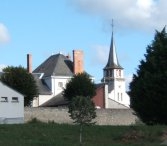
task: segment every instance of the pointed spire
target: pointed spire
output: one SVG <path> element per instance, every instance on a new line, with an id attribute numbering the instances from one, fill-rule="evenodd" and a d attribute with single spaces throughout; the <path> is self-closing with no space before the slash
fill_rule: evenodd
<path id="1" fill-rule="evenodd" d="M 118 60 L 117 53 L 116 52 L 116 48 L 114 42 L 113 31 L 114 27 L 113 20 L 112 18 L 112 25 L 111 23 L 112 29 L 112 35 L 111 39 L 110 50 L 109 55 L 108 62 L 105 68 L 122 68 L 119 63 Z"/>

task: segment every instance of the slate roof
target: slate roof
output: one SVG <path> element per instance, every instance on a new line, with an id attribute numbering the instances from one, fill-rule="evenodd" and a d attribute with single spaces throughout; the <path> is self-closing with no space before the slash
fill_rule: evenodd
<path id="1" fill-rule="evenodd" d="M 68 104 L 68 101 L 63 97 L 62 93 L 61 93 L 57 95 L 52 98 L 43 104 L 39 106 L 41 107 L 51 107 L 64 106 Z"/>
<path id="2" fill-rule="evenodd" d="M 49 100 L 41 105 L 39 106 L 42 107 L 52 107 L 63 106 L 68 105 L 68 102 L 63 95 L 62 91 L 61 93 L 60 93 Z M 101 87 L 105 85 L 105 83 L 98 83 L 100 84 L 95 84 L 96 89 Z"/>
<path id="3" fill-rule="evenodd" d="M 38 93 L 41 95 L 51 95 L 52 93 L 48 86 L 46 84 L 43 80 L 44 79 L 39 79 L 39 78 L 37 74 L 31 74 L 33 75 L 37 85 L 38 89 Z"/>
<path id="4" fill-rule="evenodd" d="M 95 88 L 97 89 L 102 87 L 105 86 L 105 83 L 97 83 L 99 84 L 95 84 Z"/>
<path id="5" fill-rule="evenodd" d="M 124 109 L 129 109 L 129 107 L 117 101 L 110 98 L 107 99 L 111 100 L 109 101 L 113 103 L 111 104 L 115 104 L 117 106 L 117 110 L 119 105 L 119 109 L 123 108 Z"/>
<path id="6" fill-rule="evenodd" d="M 110 49 L 108 61 L 106 67 L 103 69 L 110 69 L 108 68 L 119 69 L 123 69 L 120 65 L 118 59 L 116 51 L 116 48 L 114 43 L 113 32 L 112 33 L 111 41 L 110 48 Z"/>
<path id="7" fill-rule="evenodd" d="M 56 54 L 51 56 L 47 59 L 32 72 L 35 73 L 44 73 L 44 76 L 42 77 L 55 76 L 73 76 L 73 62 L 65 56 L 61 54 Z"/>

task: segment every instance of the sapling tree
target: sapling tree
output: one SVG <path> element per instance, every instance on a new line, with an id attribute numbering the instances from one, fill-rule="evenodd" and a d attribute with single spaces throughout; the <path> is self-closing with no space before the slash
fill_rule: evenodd
<path id="1" fill-rule="evenodd" d="M 84 125 L 90 125 L 96 123 L 91 121 L 96 117 L 96 111 L 95 106 L 92 100 L 88 97 L 81 96 L 77 96 L 73 98 L 69 104 L 69 109 L 70 117 L 75 121 L 73 122 L 79 124 L 80 128 L 80 144 L 82 144 L 82 130 Z"/>
<path id="2" fill-rule="evenodd" d="M 66 88 L 64 90 L 64 97 L 69 101 L 69 105 L 68 105 L 70 117 L 74 120 L 74 123 L 76 123 L 80 125 L 80 144 L 82 144 L 82 130 L 84 125 L 91 125 L 95 123 L 91 121 L 96 117 L 96 111 L 94 103 L 92 100 L 92 98 L 95 94 L 95 86 L 90 77 L 87 73 L 81 73 L 74 75 L 74 77 L 66 84 Z"/>

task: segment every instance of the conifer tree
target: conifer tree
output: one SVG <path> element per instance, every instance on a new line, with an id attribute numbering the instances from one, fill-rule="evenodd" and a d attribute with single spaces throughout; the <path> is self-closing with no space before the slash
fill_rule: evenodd
<path id="1" fill-rule="evenodd" d="M 164 27 L 164 29 L 160 32 L 156 31 L 156 33 L 154 39 L 150 45 L 149 44 L 146 50 L 145 59 L 141 60 L 137 70 L 137 73 L 133 75 L 133 79 L 131 83 L 130 84 L 130 89 L 129 93 L 131 101 L 131 107 L 135 112 L 140 119 L 145 123 L 150 125 L 153 124 L 167 124 L 167 34 Z"/>

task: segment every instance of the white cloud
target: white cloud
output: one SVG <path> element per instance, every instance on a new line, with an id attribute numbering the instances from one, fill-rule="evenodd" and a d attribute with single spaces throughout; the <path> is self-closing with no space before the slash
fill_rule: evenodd
<path id="1" fill-rule="evenodd" d="M 93 15 L 97 15 L 103 18 L 104 20 L 111 21 L 111 19 L 115 19 L 116 23 L 117 21 L 121 27 L 124 27 L 132 29 L 132 28 L 137 29 L 146 29 L 144 30 L 153 29 L 162 29 L 167 23 L 167 14 L 166 16 L 167 8 L 166 10 L 167 1 L 165 0 L 71 0 L 73 4 L 79 11 Z"/>
<path id="2" fill-rule="evenodd" d="M 0 44 L 8 43 L 10 40 L 10 38 L 7 27 L 2 23 L 0 23 Z"/>
<path id="3" fill-rule="evenodd" d="M 92 58 L 91 57 L 92 61 L 90 61 L 94 64 L 92 65 L 99 65 L 100 64 L 105 65 L 107 62 L 109 51 L 109 46 L 96 45 L 94 46 L 93 46 L 91 50 L 94 52 L 97 52 L 95 53 L 94 54 Z"/>
<path id="4" fill-rule="evenodd" d="M 6 66 L 7 68 L 7 65 L 1 64 L 0 65 L 0 72 L 2 72 L 2 71 Z"/>

